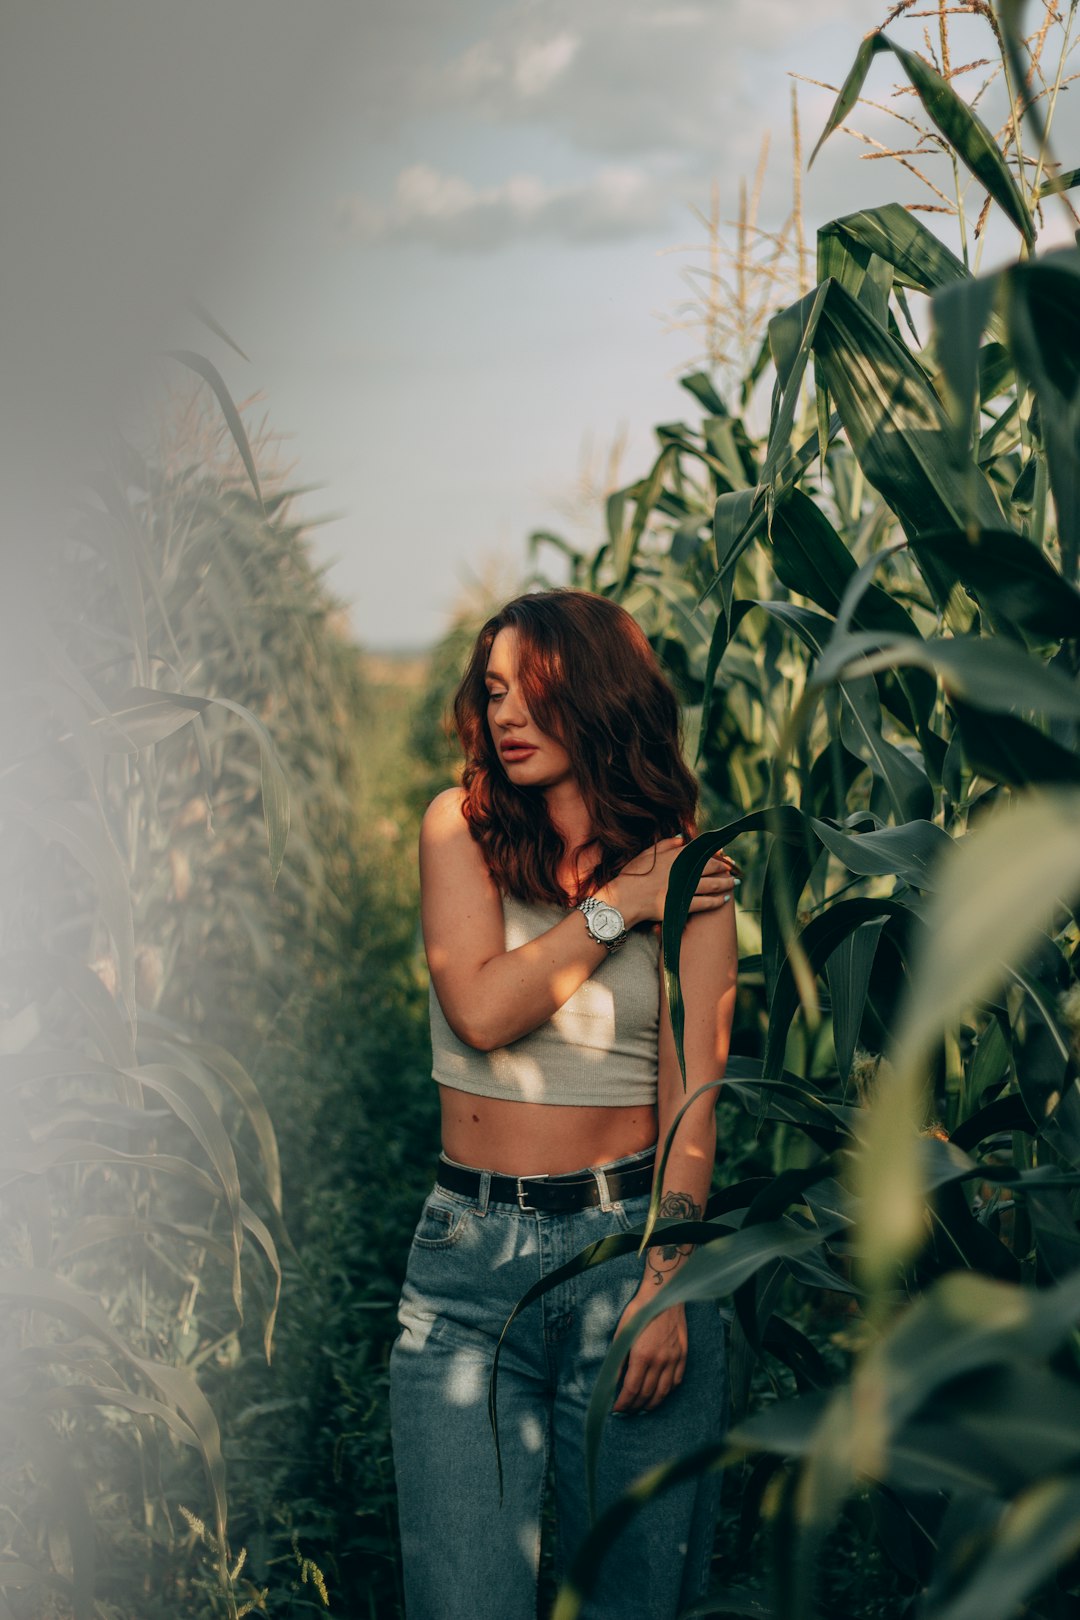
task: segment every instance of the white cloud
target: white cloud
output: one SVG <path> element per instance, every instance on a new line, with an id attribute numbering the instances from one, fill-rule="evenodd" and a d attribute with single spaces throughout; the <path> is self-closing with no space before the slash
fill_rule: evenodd
<path id="1" fill-rule="evenodd" d="M 513 70 L 513 83 L 520 95 L 527 98 L 543 94 L 564 74 L 578 52 L 581 42 L 579 35 L 563 32 L 541 43 L 524 45 L 517 53 Z"/>
<path id="2" fill-rule="evenodd" d="M 621 157 L 688 155 L 712 167 L 732 129 L 760 112 L 760 100 L 745 58 L 760 51 L 774 54 L 779 41 L 787 41 L 795 67 L 809 40 L 831 22 L 850 23 L 853 50 L 867 23 L 866 0 L 712 0 L 711 4 L 624 0 L 515 0 L 490 13 L 485 33 L 431 74 L 427 89 L 433 105 L 457 108 L 471 118 L 502 124 L 541 123 L 581 149 Z M 770 88 L 770 99 L 782 100 L 787 89 L 779 74 Z"/>
<path id="3" fill-rule="evenodd" d="M 581 181 L 552 185 L 532 174 L 518 174 L 492 186 L 478 187 L 460 175 L 448 174 L 428 164 L 415 164 L 398 173 L 391 202 L 382 207 L 359 195 L 340 199 L 336 212 L 341 234 L 371 242 L 417 241 L 467 251 L 492 250 L 524 235 L 545 236 L 578 243 L 632 236 L 657 227 L 670 215 L 670 191 L 644 170 L 626 166 L 610 166 Z"/>
<path id="4" fill-rule="evenodd" d="M 419 30 L 413 37 L 412 76 L 399 98 L 402 118 L 419 114 L 448 141 L 415 154 L 425 160 L 401 171 L 391 191 L 346 198 L 339 209 L 342 228 L 367 240 L 422 240 L 470 250 L 498 246 L 524 233 L 573 241 L 638 234 L 671 224 L 681 204 L 707 205 L 709 183 L 718 178 L 724 219 L 736 212 L 739 179 L 754 174 L 763 132 L 773 133 L 760 218 L 777 227 L 791 208 L 790 69 L 836 82 L 844 76 L 866 26 L 884 15 L 864 0 L 588 0 L 464 0 L 452 28 Z M 879 164 L 861 164 L 852 139 L 836 137 L 805 183 L 806 206 L 814 218 L 828 217 L 883 195 L 906 199 L 914 183 L 890 166 L 887 181 Z M 823 125 L 834 95 L 805 83 L 798 87 L 804 157 Z M 506 171 L 528 171 L 493 184 L 488 163 L 496 149 Z M 485 125 L 491 132 L 481 175 L 470 167 Z M 859 122 L 870 131 L 880 115 L 864 108 Z M 875 94 L 889 64 L 876 66 Z M 434 0 L 399 0 L 421 8 Z"/>

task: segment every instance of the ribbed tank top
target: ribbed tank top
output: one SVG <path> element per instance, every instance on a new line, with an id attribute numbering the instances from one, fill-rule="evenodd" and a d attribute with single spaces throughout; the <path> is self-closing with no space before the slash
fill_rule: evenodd
<path id="1" fill-rule="evenodd" d="M 652 928 L 632 931 L 622 947 L 605 957 L 589 979 L 545 1022 L 509 1045 L 486 1052 L 469 1047 L 449 1028 L 433 986 L 429 994 L 434 1079 L 443 1085 L 475 1095 L 571 1106 L 612 1106 L 653 1105 L 657 1093 L 659 993 L 659 939 Z M 564 908 L 503 897 L 505 945 L 508 952 L 547 931 L 567 915 Z"/>

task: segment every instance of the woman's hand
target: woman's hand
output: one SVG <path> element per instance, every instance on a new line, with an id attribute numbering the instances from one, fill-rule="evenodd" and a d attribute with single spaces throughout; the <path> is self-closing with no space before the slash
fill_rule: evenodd
<path id="1" fill-rule="evenodd" d="M 624 1367 L 622 1386 L 613 1407 L 615 1413 L 632 1413 L 653 1410 L 682 1382 L 685 1370 L 688 1339 L 684 1306 L 677 1303 L 649 1322 L 634 1342 Z M 621 1315 L 616 1336 L 656 1294 L 637 1293 Z"/>
<path id="2" fill-rule="evenodd" d="M 661 840 L 632 859 L 597 895 L 620 911 L 628 928 L 642 922 L 662 922 L 670 873 L 676 859 L 686 846 L 686 840 L 679 835 Z M 738 885 L 740 870 L 737 863 L 720 849 L 707 861 L 689 908 L 691 914 L 718 909 L 729 901 Z"/>

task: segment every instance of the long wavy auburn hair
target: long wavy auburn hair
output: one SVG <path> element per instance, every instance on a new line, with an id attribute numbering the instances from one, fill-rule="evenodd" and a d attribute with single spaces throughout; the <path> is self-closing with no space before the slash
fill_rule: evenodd
<path id="1" fill-rule="evenodd" d="M 678 703 L 643 632 L 626 611 L 609 599 L 578 590 L 560 589 L 518 596 L 487 621 L 480 632 L 453 703 L 454 720 L 464 751 L 464 814 L 500 892 L 523 900 L 567 906 L 611 880 L 629 860 L 662 837 L 693 834 L 698 789 L 680 751 Z M 504 627 L 517 632 L 518 679 L 533 723 L 567 749 L 600 852 L 576 895 L 567 894 L 556 876 L 564 844 L 549 819 L 543 791 L 517 787 L 508 780 L 488 725 L 485 679 L 492 643 Z"/>

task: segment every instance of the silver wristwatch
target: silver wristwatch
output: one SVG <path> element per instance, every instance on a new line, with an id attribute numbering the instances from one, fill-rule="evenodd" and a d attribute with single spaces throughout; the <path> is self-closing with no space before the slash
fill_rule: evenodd
<path id="1" fill-rule="evenodd" d="M 583 913 L 588 931 L 593 940 L 603 945 L 610 954 L 619 948 L 628 938 L 628 932 L 621 912 L 615 907 L 594 897 L 587 897 L 578 904 L 577 909 Z"/>

